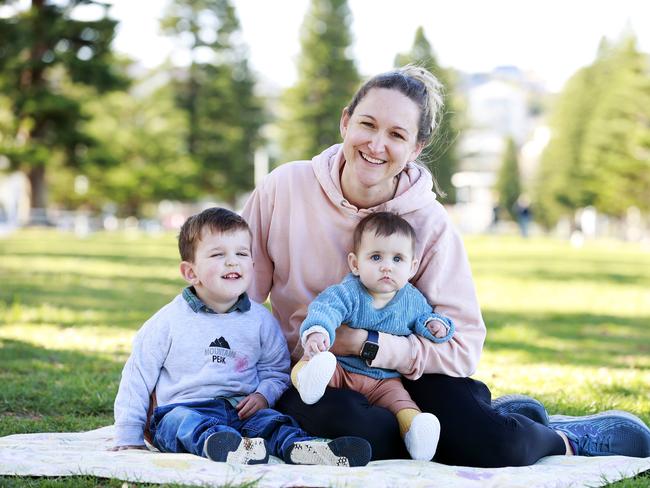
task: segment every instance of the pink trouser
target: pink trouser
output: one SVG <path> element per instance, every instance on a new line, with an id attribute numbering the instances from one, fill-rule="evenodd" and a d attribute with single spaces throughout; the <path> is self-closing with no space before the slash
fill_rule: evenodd
<path id="1" fill-rule="evenodd" d="M 400 378 L 376 379 L 361 374 L 345 371 L 338 362 L 332 378 L 327 386 L 339 388 L 345 388 L 356 391 L 364 395 L 372 405 L 380 406 L 387 409 L 394 414 L 404 409 L 411 409 L 420 410 L 402 384 Z"/>

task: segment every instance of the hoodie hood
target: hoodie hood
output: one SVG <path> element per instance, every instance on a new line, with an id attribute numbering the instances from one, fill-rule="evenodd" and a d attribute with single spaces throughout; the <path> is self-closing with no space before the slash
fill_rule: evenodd
<path id="1" fill-rule="evenodd" d="M 433 190 L 433 182 L 431 174 L 427 170 L 412 162 L 407 164 L 399 176 L 396 194 L 392 199 L 368 210 L 377 211 L 386 211 L 403 214 L 415 211 L 432 204 L 437 198 Z M 355 210 L 359 210 L 347 201 L 342 192 L 340 177 L 341 168 L 344 163 L 343 144 L 337 144 L 327 149 L 312 159 L 312 167 L 317 180 L 332 203 L 337 206 L 342 205 Z"/>

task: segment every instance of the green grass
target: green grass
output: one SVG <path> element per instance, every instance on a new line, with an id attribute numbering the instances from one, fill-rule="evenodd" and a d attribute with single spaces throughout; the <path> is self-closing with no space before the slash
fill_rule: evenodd
<path id="1" fill-rule="evenodd" d="M 112 423 L 112 402 L 134 332 L 156 310 L 170 300 L 184 286 L 179 273 L 174 235 L 146 236 L 138 234 L 95 234 L 84 240 L 52 230 L 24 230 L 0 241 L 0 436 L 14 433 L 87 430 Z M 486 346 L 476 378 L 488 383 L 495 395 L 515 392 L 531 394 L 543 401 L 551 413 L 586 414 L 612 408 L 630 410 L 650 424 L 650 252 L 636 245 L 613 242 L 591 243 L 578 250 L 563 242 L 546 239 L 528 240 L 493 236 L 467 238 L 466 242 L 488 331 Z M 69 486 L 122 486 L 122 482 L 89 477 L 51 479 L 0 477 L 0 486 L 56 487 Z M 648 486 L 649 474 L 611 485 L 618 488 Z"/>

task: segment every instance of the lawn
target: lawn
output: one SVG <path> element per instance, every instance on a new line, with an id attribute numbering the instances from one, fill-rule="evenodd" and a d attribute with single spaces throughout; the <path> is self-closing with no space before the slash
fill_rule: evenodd
<path id="1" fill-rule="evenodd" d="M 112 406 L 122 366 L 127 357 L 134 331 L 156 310 L 168 301 L 184 286 L 178 272 L 178 255 L 173 234 L 149 236 L 135 233 L 94 234 L 84 240 L 53 230 L 24 230 L 0 241 L 0 436 L 26 432 L 87 430 L 112 423 Z M 488 383 L 495 395 L 514 392 L 531 394 L 543 401 L 551 413 L 586 414 L 606 409 L 629 409 L 650 424 L 650 251 L 637 245 L 614 242 L 589 243 L 577 250 L 562 241 L 491 236 L 466 238 L 466 242 L 488 331 L 485 350 L 476 378 Z M 43 480 L 0 477 L 0 486 L 123 486 L 119 481 L 85 477 Z M 618 488 L 648 486 L 650 474 L 611 485 Z"/>

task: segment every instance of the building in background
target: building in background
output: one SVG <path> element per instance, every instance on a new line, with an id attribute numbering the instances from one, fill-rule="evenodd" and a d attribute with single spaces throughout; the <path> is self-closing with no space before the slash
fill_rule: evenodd
<path id="1" fill-rule="evenodd" d="M 0 235 L 7 233 L 28 222 L 30 213 L 30 203 L 29 182 L 24 173 L 18 172 L 14 172 L 4 174 L 0 173 Z"/>
<path id="2" fill-rule="evenodd" d="M 521 149 L 527 148 L 520 161 L 524 189 L 533 176 L 542 150 L 548 140 L 548 130 L 544 130 L 541 121 L 540 101 L 546 94 L 541 83 L 533 77 L 513 66 L 497 67 L 489 73 L 468 74 L 463 77 L 459 90 L 466 102 L 466 128 L 462 133 L 458 150 L 460 159 L 459 170 L 453 177 L 452 182 L 457 190 L 457 205 L 450 210 L 458 227 L 464 232 L 473 233 L 486 231 L 493 222 L 497 197 L 493 189 L 502 160 L 507 137 L 511 137 Z"/>

